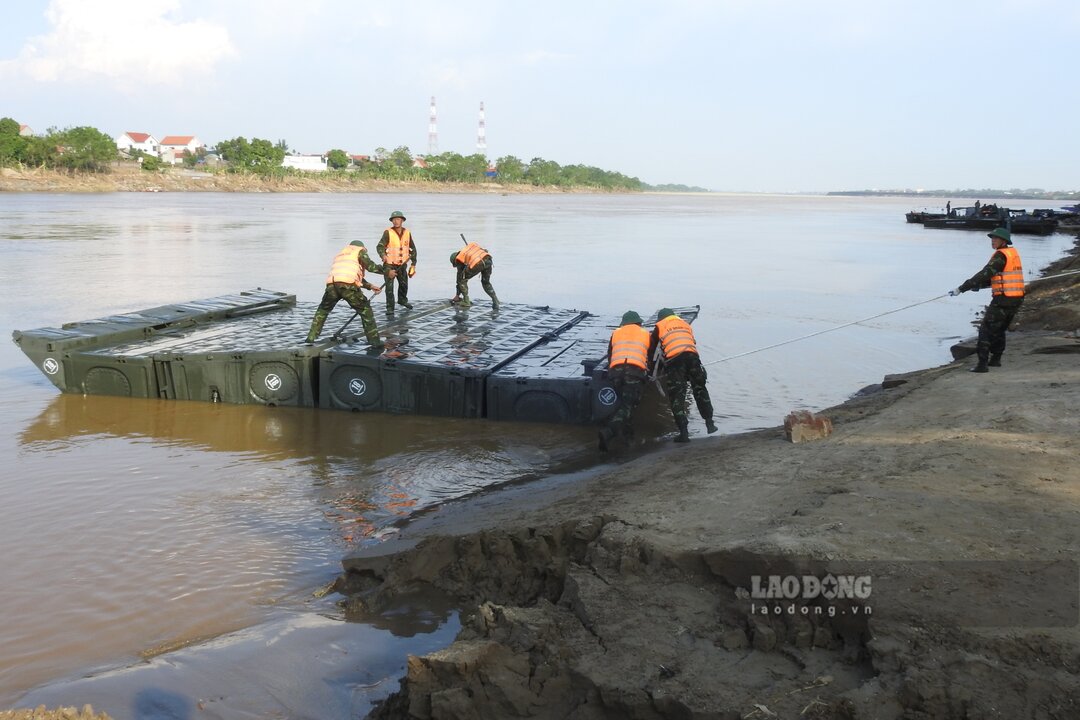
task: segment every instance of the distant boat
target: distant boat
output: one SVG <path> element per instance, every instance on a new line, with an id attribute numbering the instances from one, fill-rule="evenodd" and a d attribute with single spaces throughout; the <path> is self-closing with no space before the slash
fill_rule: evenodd
<path id="1" fill-rule="evenodd" d="M 1030 214 L 1025 210 L 1018 210 L 1001 207 L 995 204 L 988 204 L 956 208 L 952 208 L 948 214 L 910 212 L 906 214 L 907 222 L 921 222 L 924 227 L 936 229 L 991 230 L 1001 227 L 1007 228 L 1014 234 L 1049 235 L 1056 231 L 1058 226 L 1058 218 L 1037 214 Z"/>
<path id="2" fill-rule="evenodd" d="M 1058 220 L 1050 218 L 1039 218 L 1032 216 L 1015 217 L 1004 220 L 987 217 L 955 217 L 935 218 L 924 221 L 923 225 L 928 228 L 943 229 L 982 230 L 988 231 L 1001 227 L 1009 229 L 1012 234 L 1050 235 L 1056 231 L 1058 226 Z"/>
<path id="3" fill-rule="evenodd" d="M 929 219 L 936 219 L 946 217 L 946 213 L 933 213 L 925 211 L 908 211 L 905 216 L 908 223 L 922 223 Z"/>

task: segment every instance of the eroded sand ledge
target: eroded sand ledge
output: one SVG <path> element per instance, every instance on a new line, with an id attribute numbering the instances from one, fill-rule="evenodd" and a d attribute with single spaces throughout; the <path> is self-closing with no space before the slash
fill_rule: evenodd
<path id="1" fill-rule="evenodd" d="M 410 659 L 401 690 L 369 715 L 374 718 L 1080 718 L 1080 629 L 1076 624 L 1076 560 L 1080 546 L 1080 286 L 1076 277 L 1034 285 L 1001 367 L 986 375 L 969 374 L 970 359 L 912 374 L 900 385 L 825 411 L 837 428 L 828 440 L 796 445 L 785 442 L 780 428 L 723 438 L 702 439 L 622 462 L 599 476 L 448 510 L 404 529 L 397 538 L 346 560 L 339 584 L 350 616 L 361 620 L 419 592 L 450 595 L 462 608 L 463 630 L 450 649 Z M 746 595 L 749 572 L 788 574 L 857 567 L 866 563 L 876 577 L 871 616 L 758 615 Z M 945 561 L 1002 561 L 980 569 L 974 584 Z M 973 614 L 999 612 L 1009 619 L 1003 627 L 965 627 Z M 1035 563 L 1052 562 L 1060 576 L 1023 576 Z M 1080 269 L 1075 253 L 1046 272 Z M 1066 619 L 1056 627 L 1033 626 L 1051 615 Z"/>

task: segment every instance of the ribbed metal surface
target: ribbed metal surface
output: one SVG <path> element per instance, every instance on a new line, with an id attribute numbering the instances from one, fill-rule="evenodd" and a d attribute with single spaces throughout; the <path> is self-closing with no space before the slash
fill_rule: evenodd
<path id="1" fill-rule="evenodd" d="M 456 369 L 460 372 L 488 372 L 580 321 L 587 313 L 571 310 L 522 305 L 504 305 L 498 313 L 488 309 L 445 307 L 428 312 L 400 316 L 393 325 L 387 326 L 385 336 L 389 352 L 383 357 L 386 362 L 438 366 Z M 340 344 L 331 351 L 337 357 L 352 354 L 368 357 L 366 342 Z"/>
<path id="2" fill-rule="evenodd" d="M 103 387 L 113 390 L 107 394 L 119 394 L 125 385 L 121 382 L 100 382 L 109 373 L 97 373 L 88 379 L 85 375 L 97 365 L 87 361 L 71 360 L 74 353 L 89 353 L 127 343 L 136 343 L 146 339 L 254 312 L 264 312 L 270 309 L 287 308 L 295 304 L 295 296 L 258 288 L 252 290 L 184 303 L 66 324 L 59 328 L 43 328 L 13 332 L 13 340 L 58 388 L 66 392 L 96 392 L 95 388 Z M 131 390 L 131 394 L 153 393 L 153 388 L 142 389 L 147 383 L 136 383 Z"/>
<path id="3" fill-rule="evenodd" d="M 385 350 L 371 349 L 351 308 L 340 302 L 326 322 L 320 340 L 312 346 L 303 342 L 318 304 L 295 302 L 294 296 L 262 289 L 15 334 L 14 339 L 62 391 L 250 404 L 313 406 L 355 410 L 570 423 L 598 422 L 612 412 L 614 395 L 604 377 L 604 358 L 617 318 L 595 316 L 576 310 L 511 304 L 493 312 L 487 305 L 461 308 L 444 301 L 417 302 L 412 310 L 399 309 L 393 316 L 375 312 Z M 698 308 L 678 308 L 679 314 L 692 323 Z"/>

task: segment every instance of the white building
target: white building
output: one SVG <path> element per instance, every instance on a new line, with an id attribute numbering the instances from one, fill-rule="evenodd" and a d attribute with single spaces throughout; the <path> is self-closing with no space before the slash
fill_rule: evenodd
<path id="1" fill-rule="evenodd" d="M 116 138 L 116 143 L 117 149 L 125 152 L 132 153 L 136 151 L 140 151 L 149 155 L 155 156 L 159 155 L 159 143 L 151 134 L 139 132 L 128 131 Z"/>
<path id="2" fill-rule="evenodd" d="M 313 171 L 319 172 L 327 170 L 327 161 L 325 157 L 320 155 L 286 155 L 282 162 L 282 167 L 289 167 L 305 171 Z"/>
<path id="3" fill-rule="evenodd" d="M 200 149 L 205 148 L 205 145 L 195 136 L 166 136 L 161 140 L 160 147 L 160 155 L 163 161 L 172 164 L 176 164 L 181 162 L 185 154 L 196 155 Z"/>

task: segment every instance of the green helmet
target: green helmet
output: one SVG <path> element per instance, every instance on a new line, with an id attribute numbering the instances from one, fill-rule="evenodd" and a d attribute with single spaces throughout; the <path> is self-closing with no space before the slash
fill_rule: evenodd
<path id="1" fill-rule="evenodd" d="M 1005 228 L 995 228 L 992 232 L 988 233 L 988 237 L 993 238 L 999 238 L 1005 241 L 1006 243 L 1011 244 L 1011 234 L 1009 230 Z"/>
<path id="2" fill-rule="evenodd" d="M 350 242 L 351 247 L 352 246 L 357 246 L 363 248 L 365 247 L 364 243 L 358 240 L 354 240 Z"/>
<path id="3" fill-rule="evenodd" d="M 660 309 L 657 313 L 657 319 L 661 320 L 669 316 L 675 315 L 675 311 L 673 309 L 664 307 Z"/>
<path id="4" fill-rule="evenodd" d="M 402 212 L 394 210 L 390 215 L 389 218 L 391 221 L 396 218 L 400 218 L 404 221 L 406 218 Z"/>
<path id="5" fill-rule="evenodd" d="M 634 324 L 642 324 L 642 319 L 637 312 L 630 310 L 623 314 L 621 321 L 621 325 Z"/>
<path id="6" fill-rule="evenodd" d="M 459 255 L 459 251 L 453 251 L 450 256 L 450 261 L 452 265 L 456 263 L 458 255 Z"/>

